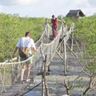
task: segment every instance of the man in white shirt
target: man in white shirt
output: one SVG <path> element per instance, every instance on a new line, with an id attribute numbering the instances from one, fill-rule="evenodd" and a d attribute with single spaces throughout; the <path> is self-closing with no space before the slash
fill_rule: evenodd
<path id="1" fill-rule="evenodd" d="M 26 32 L 25 35 L 25 37 L 21 37 L 18 42 L 16 46 L 15 50 L 13 54 L 14 55 L 16 53 L 17 49 L 20 57 L 20 59 L 21 61 L 26 60 L 31 54 L 32 56 L 32 50 L 36 51 L 36 49 L 34 41 L 31 37 L 31 36 L 30 32 Z M 24 75 L 26 68 L 27 70 L 27 77 L 26 81 L 29 81 L 30 71 L 30 67 L 31 69 L 30 64 L 26 64 L 28 63 L 30 62 L 28 62 L 24 64 L 23 65 L 23 66 L 21 74 L 21 81 L 24 81 Z"/>

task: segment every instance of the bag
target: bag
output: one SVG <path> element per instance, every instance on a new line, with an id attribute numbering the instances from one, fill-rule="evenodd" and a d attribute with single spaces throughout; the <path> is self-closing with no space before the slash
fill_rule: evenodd
<path id="1" fill-rule="evenodd" d="M 28 57 L 27 53 L 26 55 L 25 52 L 21 49 L 19 49 L 19 56 L 22 58 L 27 59 Z"/>

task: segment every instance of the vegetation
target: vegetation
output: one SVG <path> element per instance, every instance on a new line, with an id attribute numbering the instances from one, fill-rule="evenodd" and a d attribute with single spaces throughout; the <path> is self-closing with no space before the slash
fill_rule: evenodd
<path id="1" fill-rule="evenodd" d="M 10 58 L 13 52 L 15 45 L 16 47 L 16 42 L 18 41 L 19 37 L 24 36 L 24 33 L 27 31 L 31 31 L 32 35 L 32 37 L 35 41 L 38 40 L 41 34 L 41 33 L 44 29 L 44 25 L 45 19 L 43 18 L 22 18 L 18 16 L 14 16 L 10 15 L 0 14 L 0 61 L 4 61 L 6 58 Z M 77 20 L 68 18 L 64 18 L 67 23 L 68 26 L 70 26 L 72 22 L 74 22 L 76 27 L 75 37 L 79 39 L 79 41 L 83 42 L 85 46 L 86 50 L 86 54 L 88 54 L 85 56 L 89 56 L 93 58 L 96 58 L 95 55 L 96 57 L 96 26 L 95 28 L 96 24 L 96 17 L 94 16 L 90 16 L 92 17 L 85 17 L 81 19 Z M 90 64 L 96 66 L 95 62 L 96 60 L 95 60 Z M 91 66 L 88 67 L 88 69 L 93 69 L 93 67 Z"/>
<path id="2" fill-rule="evenodd" d="M 41 34 L 41 33 L 44 29 L 44 25 L 45 19 L 43 18 L 29 18 L 25 17 L 27 18 L 22 18 L 18 16 L 14 16 L 10 15 L 0 14 L 0 61 L 3 61 L 7 59 L 5 58 L 10 58 L 13 52 L 14 48 L 15 47 L 18 40 L 22 35 L 23 37 L 26 31 L 30 31 L 32 33 L 32 37 L 35 41 L 38 40 Z"/>
<path id="3" fill-rule="evenodd" d="M 73 21 L 75 24 L 76 31 L 75 34 L 76 38 L 77 38 L 86 45 L 86 52 L 87 50 L 89 54 L 93 56 L 94 55 L 95 57 L 96 53 L 96 17 L 94 16 L 90 16 L 92 17 L 85 17 L 81 19 L 75 20 L 73 18 L 73 20 L 69 18 L 66 19 L 65 17 L 65 21 L 66 20 L 68 25 L 70 25 Z"/>
<path id="4" fill-rule="evenodd" d="M 77 24 L 76 22 L 77 28 L 77 30 L 78 34 L 77 32 L 78 38 L 80 38 L 84 43 L 85 41 L 86 47 L 86 51 L 88 51 L 89 55 L 94 56 L 96 55 L 96 17 L 92 16 L 94 17 L 90 17 L 79 20 Z"/>
<path id="5" fill-rule="evenodd" d="M 90 17 L 86 17 L 76 20 L 77 19 L 65 18 L 65 20 L 66 20 L 68 25 L 70 25 L 73 21 L 75 24 L 75 32 L 76 30 L 75 35 L 76 40 L 78 37 L 78 39 L 85 47 L 85 51 L 84 49 L 85 53 L 85 59 L 86 57 L 88 61 L 89 58 L 89 62 L 87 63 L 89 63 L 86 68 L 89 70 L 91 71 L 89 72 L 96 73 L 96 16 L 92 16 Z"/>

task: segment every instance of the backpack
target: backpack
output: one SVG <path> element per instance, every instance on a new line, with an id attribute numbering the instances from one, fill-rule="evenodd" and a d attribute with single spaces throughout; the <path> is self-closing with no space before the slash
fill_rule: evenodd
<path id="1" fill-rule="evenodd" d="M 22 58 L 27 59 L 28 57 L 29 56 L 25 53 L 24 49 L 19 49 L 19 56 Z"/>

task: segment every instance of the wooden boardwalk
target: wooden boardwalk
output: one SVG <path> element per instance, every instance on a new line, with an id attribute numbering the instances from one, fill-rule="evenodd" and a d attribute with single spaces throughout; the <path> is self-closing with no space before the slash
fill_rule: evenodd
<path id="1" fill-rule="evenodd" d="M 68 68 L 66 77 L 64 74 L 64 64 L 62 60 L 57 56 L 55 54 L 55 56 L 51 63 L 50 68 L 50 75 L 47 75 L 48 86 L 49 90 L 50 96 L 64 96 L 62 95 L 66 94 L 66 90 L 64 86 L 64 79 L 65 81 L 66 82 L 72 84 L 73 88 L 73 89 L 70 90 L 71 94 L 71 96 L 81 96 L 81 95 L 84 91 L 88 85 L 89 79 L 89 77 L 83 72 L 82 71 L 82 65 L 79 64 L 77 59 L 72 56 L 70 55 L 72 54 L 69 54 L 69 58 L 67 60 Z M 25 96 L 43 96 L 39 94 L 43 93 L 42 92 L 42 87 L 40 84 L 39 86 L 35 88 L 31 91 L 24 95 Z M 96 96 L 96 90 L 94 90 L 90 89 L 87 94 L 87 96 Z M 42 78 L 39 76 L 37 76 L 35 79 L 36 83 L 37 82 Z M 31 84 L 30 86 L 30 90 L 32 88 Z M 35 95 L 32 95 L 33 94 Z"/>
<path id="2" fill-rule="evenodd" d="M 78 60 L 73 56 L 69 53 L 68 52 L 67 65 L 67 73 L 68 74 L 64 75 L 64 63 L 60 58 L 59 56 L 55 55 L 55 56 L 51 62 L 50 67 L 50 72 L 49 72 L 50 74 L 45 77 L 47 77 L 49 92 L 51 96 L 63 96 L 61 95 L 66 94 L 66 90 L 64 86 L 64 79 L 65 81 L 66 82 L 67 82 L 71 84 L 73 84 L 73 86 L 74 86 L 72 90 L 70 90 L 72 95 L 70 96 L 81 96 L 82 92 L 84 91 L 87 86 L 89 81 L 89 77 L 83 72 L 82 71 L 82 65 L 78 63 Z M 10 90 L 9 91 L 2 94 L 0 96 L 43 96 L 41 95 L 42 91 L 41 75 L 37 75 L 34 80 L 34 83 L 29 82 L 31 83 L 29 84 L 30 83 L 19 84 L 15 86 Z M 96 96 L 96 90 L 91 90 L 89 91 L 87 96 Z M 40 84 L 37 87 L 33 88 L 33 87 L 38 84 Z M 81 77 L 78 77 L 79 76 Z"/>
<path id="3" fill-rule="evenodd" d="M 80 64 L 79 60 L 71 54 L 72 53 L 68 51 L 67 54 L 67 73 L 65 76 L 64 71 L 64 62 L 56 53 L 55 56 L 52 60 L 50 64 L 50 70 L 49 75 L 46 76 L 48 84 L 48 88 L 49 90 L 50 96 L 64 96 L 62 95 L 66 94 L 66 89 L 64 85 L 64 81 L 71 86 L 72 84 L 73 88 L 71 89 L 70 90 L 71 96 L 81 96 L 81 95 L 84 91 L 88 85 L 90 80 L 88 76 L 82 71 L 83 65 L 83 63 L 81 62 L 82 64 Z M 10 88 L 12 89 L 7 91 L 9 92 L 5 92 L 2 94 L 0 96 L 43 96 L 41 95 L 42 93 L 42 84 L 41 79 L 42 81 L 42 77 L 41 75 L 37 75 L 34 79 L 34 83 L 30 82 L 31 83 L 17 84 L 12 88 Z M 90 89 L 87 94 L 86 96 L 96 96 L 96 88 L 95 90 L 91 89 Z M 80 55 L 83 52 L 79 53 L 81 52 L 76 52 L 76 54 Z M 36 86 L 37 85 L 39 86 Z"/>

